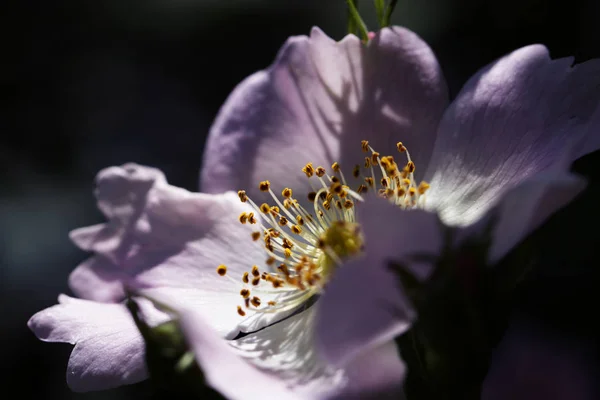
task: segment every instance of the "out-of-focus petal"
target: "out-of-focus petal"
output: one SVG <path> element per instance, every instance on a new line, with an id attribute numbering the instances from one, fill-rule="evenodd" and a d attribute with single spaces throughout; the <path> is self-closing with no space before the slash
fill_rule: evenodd
<path id="1" fill-rule="evenodd" d="M 127 309 L 122 304 L 108 304 L 71 298 L 62 294 L 59 298 L 59 304 L 36 313 L 28 322 L 29 327 L 40 340 L 51 342 L 63 342 L 75 345 L 70 358 L 67 371 L 67 382 L 73 391 L 89 391 L 107 389 L 140 381 L 147 377 L 144 358 L 144 342 Z M 164 321 L 164 316 L 145 303 L 144 310 L 152 324 Z"/>
<path id="2" fill-rule="evenodd" d="M 571 161 L 598 148 L 600 129 L 598 114 L 600 105 L 600 60 L 593 60 L 573 66 L 570 58 L 551 60 L 547 49 L 540 45 L 532 45 L 515 51 L 485 67 L 471 78 L 445 113 L 438 130 L 437 139 L 426 178 L 432 184 L 428 196 L 428 204 L 439 211 L 445 223 L 465 225 L 477 220 L 507 189 L 550 166 L 572 145 L 580 143 Z"/>
<path id="3" fill-rule="evenodd" d="M 301 169 L 308 162 L 328 168 L 337 160 L 348 175 L 356 164 L 363 164 L 365 154 L 361 152 L 360 141 L 365 138 L 382 154 L 394 151 L 396 142 L 401 141 L 410 149 L 416 163 L 424 169 L 430 158 L 436 127 L 448 102 L 446 84 L 433 52 L 415 33 L 400 27 L 382 28 L 366 46 L 355 35 L 349 35 L 339 42 L 332 40 L 316 27 L 309 36 L 291 37 L 280 51 L 274 64 L 268 69 L 252 75 L 237 86 L 221 109 L 211 130 L 203 160 L 201 190 L 212 193 L 244 189 L 261 203 L 265 194 L 258 191 L 258 182 L 266 179 L 271 181 L 276 192 L 288 186 L 300 193 L 312 191 Z"/>
<path id="4" fill-rule="evenodd" d="M 419 210 L 411 211 L 401 210 L 384 199 L 370 198 L 358 208 L 358 220 L 361 224 L 365 237 L 366 245 L 364 256 L 348 262 L 337 270 L 318 304 L 317 336 L 320 348 L 328 361 L 336 365 L 342 365 L 362 352 L 391 340 L 406 330 L 414 318 L 414 312 L 410 307 L 408 301 L 402 294 L 402 287 L 397 277 L 388 267 L 390 262 L 404 265 L 420 279 L 425 279 L 432 270 L 432 264 L 423 262 L 417 262 L 410 257 L 417 254 L 430 254 L 433 258 L 440 253 L 442 242 L 439 218 L 434 214 Z"/>
<path id="5" fill-rule="evenodd" d="M 98 173 L 96 194 L 99 205 L 109 220 L 106 224 L 76 230 L 72 234 L 73 240 L 83 249 L 95 252 L 95 256 L 78 267 L 71 276 L 70 283 L 75 293 L 84 298 L 105 301 L 121 301 L 124 295 L 124 287 L 137 291 L 146 290 L 150 296 L 161 290 L 179 293 L 211 315 L 210 320 L 221 333 L 235 336 L 240 319 L 235 311 L 240 299 L 241 275 L 255 264 L 263 263 L 266 257 L 261 244 L 252 240 L 251 234 L 257 225 L 242 225 L 238 220 L 239 213 L 250 210 L 234 193 L 215 195 L 195 193 L 169 185 L 157 170 L 133 164 L 128 164 L 122 167 L 112 167 Z M 221 278 L 215 270 L 221 263 L 228 267 L 227 276 Z"/>
<path id="6" fill-rule="evenodd" d="M 502 400 L 506 399 L 523 400 L 537 399 L 552 400 L 590 400 L 598 398 L 598 387 L 593 370 L 596 361 L 586 348 L 590 343 L 569 341 L 536 327 L 528 325 L 522 321 L 511 326 L 495 351 L 489 372 L 484 382 L 482 400 Z"/>

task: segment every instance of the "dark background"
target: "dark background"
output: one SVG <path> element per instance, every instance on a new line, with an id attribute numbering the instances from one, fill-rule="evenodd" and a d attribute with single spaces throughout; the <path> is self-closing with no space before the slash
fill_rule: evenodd
<path id="1" fill-rule="evenodd" d="M 346 17 L 344 0 L 107 0 L 64 0 L 40 2 L 14 0 L 2 3 L 0 14 L 1 46 L 0 80 L 5 98 L 0 114 L 0 353 L 2 392 L 7 398 L 106 399 L 152 398 L 152 392 L 147 383 L 101 393 L 71 394 L 64 380 L 70 345 L 40 343 L 26 327 L 26 321 L 34 312 L 54 304 L 59 293 L 67 291 L 67 274 L 87 256 L 70 244 L 67 234 L 71 229 L 103 221 L 92 196 L 94 174 L 105 167 L 130 161 L 151 165 L 163 170 L 171 183 L 195 191 L 205 136 L 216 113 L 233 87 L 248 75 L 269 65 L 287 36 L 308 34 L 314 24 L 338 40 L 345 34 Z M 547 44 L 553 57 L 575 55 L 577 63 L 600 55 L 600 4 L 597 0 L 558 2 L 539 0 L 400 0 L 393 23 L 408 26 L 424 38 L 438 55 L 453 97 L 468 77 L 485 64 L 518 47 L 533 43 Z M 370 0 L 360 2 L 371 28 L 376 29 Z"/>

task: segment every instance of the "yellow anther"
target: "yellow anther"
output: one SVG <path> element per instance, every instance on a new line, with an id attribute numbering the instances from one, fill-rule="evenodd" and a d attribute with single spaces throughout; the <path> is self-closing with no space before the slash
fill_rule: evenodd
<path id="1" fill-rule="evenodd" d="M 410 161 L 406 164 L 407 169 L 409 173 L 413 173 L 415 170 L 415 166 L 414 162 Z"/>
<path id="2" fill-rule="evenodd" d="M 299 215 L 297 215 L 296 218 L 297 224 L 301 226 L 304 225 L 304 219 Z"/>
<path id="3" fill-rule="evenodd" d="M 337 200 L 335 204 L 338 209 L 342 209 L 343 206 L 342 205 L 341 201 Z"/>
<path id="4" fill-rule="evenodd" d="M 340 170 L 340 166 L 338 162 L 334 162 L 332 165 L 332 170 L 335 172 L 339 172 Z"/>
<path id="5" fill-rule="evenodd" d="M 345 200 L 344 204 L 344 208 L 349 209 L 351 209 L 352 208 L 354 204 L 353 202 L 349 200 Z"/>
<path id="6" fill-rule="evenodd" d="M 259 307 L 261 303 L 261 299 L 255 296 L 250 300 L 251 304 L 255 307 Z"/>
<path id="7" fill-rule="evenodd" d="M 368 189 L 364 184 L 362 184 L 358 187 L 357 192 L 357 193 L 361 194 L 362 193 L 366 193 Z"/>
<path id="8" fill-rule="evenodd" d="M 286 217 L 282 216 L 281 217 L 279 220 L 279 224 L 280 226 L 284 226 L 287 225 L 288 221 Z"/>
<path id="9" fill-rule="evenodd" d="M 277 268 L 278 270 L 286 276 L 288 276 L 289 275 L 289 271 L 287 266 L 284 264 L 280 264 Z"/>
<path id="10" fill-rule="evenodd" d="M 260 273 L 258 266 L 254 265 L 253 264 L 251 271 L 251 272 L 253 276 L 257 277 L 261 274 Z"/>
<path id="11" fill-rule="evenodd" d="M 248 289 L 243 289 L 240 291 L 240 295 L 245 299 L 249 297 L 250 295 L 250 290 Z"/>
<path id="12" fill-rule="evenodd" d="M 278 288 L 282 286 L 283 285 L 283 281 L 279 280 L 275 280 L 272 282 L 272 286 L 275 288 Z"/>
<path id="13" fill-rule="evenodd" d="M 365 161 L 364 166 L 366 168 L 370 168 L 371 166 L 371 158 L 369 157 L 365 157 Z"/>
<path id="14" fill-rule="evenodd" d="M 260 206 L 261 213 L 262 212 L 266 214 L 270 212 L 271 210 L 270 206 L 268 204 L 264 203 Z"/>
<path id="15" fill-rule="evenodd" d="M 239 222 L 243 224 L 246 224 L 248 220 L 248 214 L 246 212 L 242 212 L 239 216 Z"/>
<path id="16" fill-rule="evenodd" d="M 413 187 L 410 187 L 408 191 L 408 192 L 411 197 L 415 195 L 417 190 Z"/>
<path id="17" fill-rule="evenodd" d="M 363 152 L 368 152 L 369 150 L 369 142 L 366 140 L 362 140 L 361 143 L 361 147 Z"/>
<path id="18" fill-rule="evenodd" d="M 387 188 L 385 192 L 387 198 L 389 198 L 393 197 L 395 193 L 393 189 L 389 188 Z"/>
<path id="19" fill-rule="evenodd" d="M 406 151 L 406 147 L 404 146 L 402 142 L 398 142 L 397 145 L 397 150 L 402 153 Z"/>
<path id="20" fill-rule="evenodd" d="M 246 315 L 245 311 L 243 310 L 241 306 L 237 306 L 237 312 L 241 317 L 242 315 L 242 317 Z"/>
<path id="21" fill-rule="evenodd" d="M 257 220 L 256 220 L 253 212 L 249 212 L 251 213 L 248 213 L 248 222 L 251 224 L 256 224 L 257 222 Z"/>
<path id="22" fill-rule="evenodd" d="M 291 199 L 284 199 L 284 200 L 283 204 L 286 209 L 290 209 L 294 204 L 294 201 Z"/>
<path id="23" fill-rule="evenodd" d="M 270 257 L 264 262 L 268 265 L 273 265 L 275 263 L 276 259 L 274 257 Z"/>
<path id="24" fill-rule="evenodd" d="M 423 194 L 430 188 L 430 185 L 425 181 L 421 181 L 421 182 L 418 187 L 418 193 L 422 195 Z"/>
<path id="25" fill-rule="evenodd" d="M 287 248 L 284 249 L 284 254 L 285 258 L 287 258 L 291 257 L 292 253 L 291 249 Z"/>
<path id="26" fill-rule="evenodd" d="M 331 206 L 330 201 L 326 200 L 323 202 L 323 206 L 326 210 L 330 210 Z"/>
<path id="27" fill-rule="evenodd" d="M 324 168 L 322 166 L 318 166 L 315 172 L 318 177 L 320 177 L 324 176 L 326 172 Z"/>
<path id="28" fill-rule="evenodd" d="M 300 234 L 302 231 L 303 230 L 299 227 L 301 226 L 296 225 L 292 225 L 291 229 L 293 233 L 298 234 Z"/>
<path id="29" fill-rule="evenodd" d="M 342 187 L 341 183 L 337 182 L 333 182 L 330 186 L 330 191 L 335 193 L 338 194 L 342 191 Z"/>
<path id="30" fill-rule="evenodd" d="M 389 178 L 385 177 L 381 179 L 381 185 L 385 188 L 387 188 L 388 187 L 390 182 L 389 183 Z"/>
<path id="31" fill-rule="evenodd" d="M 397 189 L 396 193 L 397 197 L 401 198 L 405 196 L 406 192 L 406 190 L 405 189 L 400 187 L 400 188 Z"/>
<path id="32" fill-rule="evenodd" d="M 379 161 L 379 156 L 381 155 L 377 152 L 373 152 L 371 156 L 371 162 L 374 166 L 378 165 Z"/>
<path id="33" fill-rule="evenodd" d="M 216 270 L 219 275 L 221 276 L 225 276 L 227 272 L 227 267 L 224 265 L 222 264 L 218 266 Z"/>
<path id="34" fill-rule="evenodd" d="M 261 236 L 260 232 L 252 232 L 252 237 L 253 241 L 257 241 L 260 237 Z"/>
<path id="35" fill-rule="evenodd" d="M 381 157 L 380 162 L 381 165 L 385 168 L 389 167 L 390 164 L 394 162 L 393 158 L 390 156 L 383 156 L 385 157 Z"/>
<path id="36" fill-rule="evenodd" d="M 239 197 L 241 202 L 246 202 L 247 200 L 247 195 L 245 191 L 244 190 L 240 190 L 238 191 L 238 195 Z"/>
<path id="37" fill-rule="evenodd" d="M 365 178 L 365 182 L 366 182 L 368 186 L 373 187 L 374 185 L 374 181 L 372 177 L 367 177 Z"/>
<path id="38" fill-rule="evenodd" d="M 242 279 L 243 283 L 246 283 L 246 285 L 249 281 L 249 274 L 248 272 L 244 272 Z"/>
<path id="39" fill-rule="evenodd" d="M 295 246 L 294 245 L 288 238 L 284 238 L 282 242 L 282 247 L 291 249 Z"/>
<path id="40" fill-rule="evenodd" d="M 251 283 L 253 284 L 251 285 L 257 286 L 260 282 L 260 276 L 258 276 L 253 278 Z"/>
<path id="41" fill-rule="evenodd" d="M 265 192 L 269 191 L 270 187 L 270 182 L 267 180 L 263 181 L 262 180 L 259 184 L 259 190 Z"/>
<path id="42" fill-rule="evenodd" d="M 410 186 L 411 182 L 411 180 L 409 179 L 404 179 L 401 181 L 403 185 L 408 186 Z"/>
<path id="43" fill-rule="evenodd" d="M 315 171 L 313 166 L 312 163 L 307 163 L 302 169 L 303 173 L 304 172 L 308 178 L 312 177 Z"/>
<path id="44" fill-rule="evenodd" d="M 355 178 L 358 178 L 360 175 L 360 167 L 359 165 L 355 165 L 353 169 L 353 171 L 352 173 Z"/>
<path id="45" fill-rule="evenodd" d="M 276 304 L 276 302 L 274 301 L 268 301 L 267 305 L 268 304 L 270 306 L 275 306 Z"/>
<path id="46" fill-rule="evenodd" d="M 282 192 L 282 196 L 287 199 L 289 199 L 292 195 L 292 189 L 288 188 L 284 188 Z"/>

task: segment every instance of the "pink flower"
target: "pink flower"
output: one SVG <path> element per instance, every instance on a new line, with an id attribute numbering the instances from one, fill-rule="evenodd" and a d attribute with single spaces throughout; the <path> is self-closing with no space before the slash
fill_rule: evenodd
<path id="1" fill-rule="evenodd" d="M 265 392 L 247 385 L 228 385 L 222 377 L 232 372 L 216 360 L 231 360 L 237 371 L 253 370 L 257 381 L 273 382 L 280 396 L 340 398 L 400 390 L 404 367 L 391 340 L 409 326 L 413 314 L 382 264 L 389 258 L 401 259 L 416 250 L 440 251 L 439 221 L 476 232 L 491 214 L 499 216 L 490 261 L 496 260 L 547 217 L 574 198 L 584 188 L 584 181 L 568 172 L 571 161 L 598 148 L 600 63 L 595 60 L 573 67 L 569 59 L 551 60 L 543 45 L 528 46 L 503 57 L 475 74 L 451 104 L 439 65 L 431 50 L 418 36 L 404 28 L 384 28 L 365 46 L 353 35 L 337 43 L 315 27 L 309 36 L 289 38 L 272 66 L 247 78 L 229 96 L 211 130 L 203 160 L 201 194 L 170 186 L 159 171 L 133 164 L 109 168 L 98 173 L 96 197 L 108 223 L 73 231 L 72 238 L 78 246 L 95 254 L 71 274 L 70 286 L 81 299 L 45 309 L 31 318 L 30 326 L 41 339 L 77 343 L 69 365 L 69 384 L 76 390 L 95 390 L 143 379 L 142 344 L 131 321 L 124 316 L 110 329 L 100 329 L 84 309 L 120 314 L 126 290 L 171 304 L 180 312 L 182 325 L 210 384 L 232 398 L 264 398 Z M 387 197 L 387 201 L 364 195 L 362 185 Z M 100 348 L 114 363 L 93 363 Z M 251 333 L 226 345 L 216 339 L 216 334 L 232 340 L 241 332 Z M 313 307 L 303 310 L 309 299 L 323 295 Z M 427 276 L 427 267 L 415 265 L 415 270 Z M 117 360 L 136 360 L 126 367 Z M 313 191 L 316 202 L 305 197 Z"/>

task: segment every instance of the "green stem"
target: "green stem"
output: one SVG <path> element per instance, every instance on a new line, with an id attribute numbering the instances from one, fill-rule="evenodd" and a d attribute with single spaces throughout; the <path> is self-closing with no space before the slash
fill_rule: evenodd
<path id="1" fill-rule="evenodd" d="M 393 12 L 398 0 L 391 0 L 385 12 L 385 14 L 382 21 L 381 27 L 385 27 L 390 25 L 391 16 Z"/>
<path id="2" fill-rule="evenodd" d="M 359 14 L 355 2 L 357 0 L 346 0 L 348 5 L 350 14 L 349 19 L 353 19 L 358 31 L 361 37 L 364 41 L 368 41 L 368 31 L 366 26 Z M 355 32 L 350 32 L 353 33 Z"/>
<path id="3" fill-rule="evenodd" d="M 373 0 L 376 11 L 377 19 L 380 27 L 383 27 L 385 11 L 385 0 Z"/>

